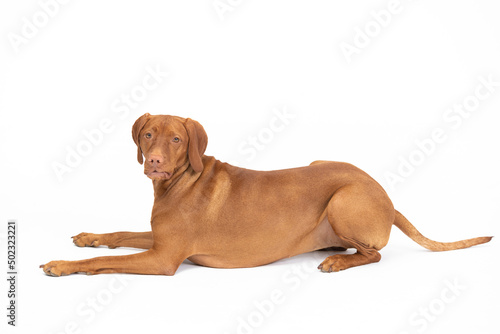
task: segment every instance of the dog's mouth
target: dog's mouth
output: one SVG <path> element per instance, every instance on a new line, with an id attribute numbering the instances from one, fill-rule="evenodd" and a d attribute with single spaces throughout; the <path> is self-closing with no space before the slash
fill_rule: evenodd
<path id="1" fill-rule="evenodd" d="M 157 180 L 167 180 L 171 178 L 172 174 L 173 173 L 167 172 L 162 172 L 155 170 L 146 174 L 150 179 Z"/>

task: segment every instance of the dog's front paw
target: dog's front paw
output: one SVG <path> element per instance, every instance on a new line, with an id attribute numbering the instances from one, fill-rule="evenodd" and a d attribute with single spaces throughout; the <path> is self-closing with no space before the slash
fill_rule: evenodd
<path id="1" fill-rule="evenodd" d="M 86 233 L 81 233 L 77 235 L 72 237 L 74 244 L 79 247 L 97 247 L 101 245 L 106 245 L 110 248 L 115 248 L 115 246 L 109 244 L 105 239 L 104 235 L 100 234 Z"/>
<path id="2" fill-rule="evenodd" d="M 76 246 L 81 247 L 96 247 L 100 245 L 98 235 L 91 233 L 86 233 L 84 232 L 72 237 L 73 241 Z"/>
<path id="3" fill-rule="evenodd" d="M 71 261 L 52 261 L 48 263 L 40 265 L 40 266 L 47 275 L 56 277 L 63 276 L 71 274 L 77 271 L 72 270 L 72 268 Z"/>

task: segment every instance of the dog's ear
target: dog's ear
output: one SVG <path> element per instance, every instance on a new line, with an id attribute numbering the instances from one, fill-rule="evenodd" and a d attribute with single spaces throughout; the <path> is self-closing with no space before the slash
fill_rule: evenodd
<path id="1" fill-rule="evenodd" d="M 134 141 L 137 146 L 137 159 L 140 164 L 143 164 L 143 156 L 142 151 L 140 147 L 140 140 L 139 136 L 141 131 L 149 119 L 151 114 L 147 113 L 137 119 L 134 124 L 132 128 L 132 136 Z"/>
<path id="2" fill-rule="evenodd" d="M 200 123 L 189 118 L 187 118 L 184 124 L 189 137 L 188 150 L 188 155 L 190 163 L 194 171 L 198 173 L 202 171 L 204 167 L 203 166 L 202 157 L 206 149 L 208 141 L 208 137 L 204 129 Z"/>

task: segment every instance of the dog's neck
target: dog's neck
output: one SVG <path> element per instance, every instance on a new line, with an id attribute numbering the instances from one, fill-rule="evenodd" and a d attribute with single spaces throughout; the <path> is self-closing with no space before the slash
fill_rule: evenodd
<path id="1" fill-rule="evenodd" d="M 184 164 L 176 168 L 170 179 L 166 180 L 161 179 L 153 180 L 154 193 L 155 199 L 162 197 L 172 189 L 175 185 L 181 178 L 186 176 L 186 174 L 190 174 L 195 173 L 192 169 L 188 160 Z"/>

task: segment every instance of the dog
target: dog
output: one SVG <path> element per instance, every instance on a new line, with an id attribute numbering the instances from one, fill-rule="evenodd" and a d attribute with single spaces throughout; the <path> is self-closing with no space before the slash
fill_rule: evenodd
<path id="1" fill-rule="evenodd" d="M 357 266 L 378 262 L 381 258 L 379 251 L 388 243 L 391 227 L 395 225 L 414 241 L 432 251 L 455 250 L 489 242 L 492 237 L 482 237 L 447 243 L 433 241 L 423 236 L 393 205 L 383 188 L 369 175 L 351 164 L 340 162 L 316 161 L 306 167 L 272 171 L 257 171 L 239 168 L 204 155 L 208 140 L 206 132 L 200 123 L 189 118 L 165 115 L 151 115 L 146 113 L 135 121 L 132 131 L 133 140 L 137 146 L 137 161 L 144 166 L 144 174 L 152 180 L 154 193 L 150 232 L 120 232 L 104 234 L 81 233 L 73 237 L 73 243 L 80 247 L 88 246 L 129 247 L 145 249 L 142 253 L 122 256 L 108 256 L 76 261 L 53 261 L 40 266 L 47 275 L 58 276 L 81 273 L 91 274 L 118 273 L 173 275 L 184 260 L 208 267 L 225 268 L 253 267 L 267 264 L 303 253 L 324 249 L 331 249 L 341 252 L 355 247 L 356 253 L 329 255 L 317 268 L 323 272 L 336 272 Z"/>

